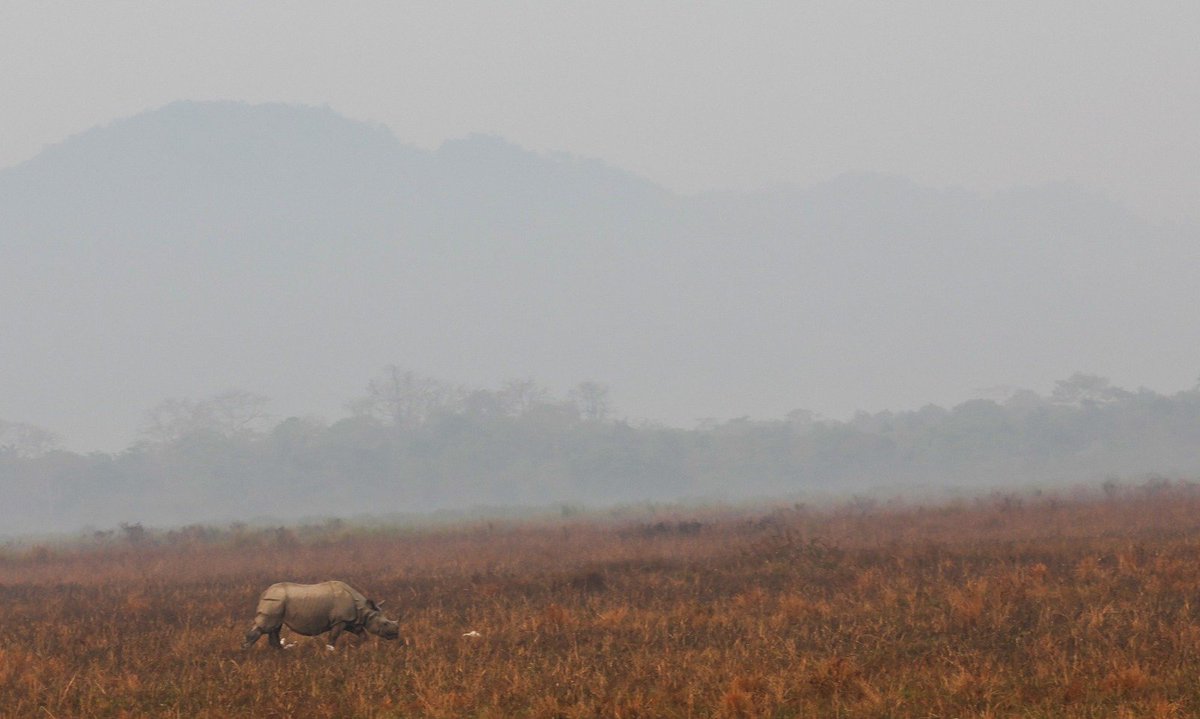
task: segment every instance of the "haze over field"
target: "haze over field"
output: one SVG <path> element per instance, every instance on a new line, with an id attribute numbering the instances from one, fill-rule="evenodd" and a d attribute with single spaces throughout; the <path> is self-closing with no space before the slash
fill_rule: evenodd
<path id="1" fill-rule="evenodd" d="M 314 3 L 69 5 L 20 1 L 0 9 L 0 65 L 0 132 L 0 467 L 31 524 L 81 521 L 91 508 L 76 497 L 103 497 L 114 521 L 128 506 L 186 522 L 189 509 L 169 496 L 189 481 L 214 518 L 236 515 L 223 492 L 261 477 L 260 495 L 303 484 L 287 511 L 301 514 L 329 488 L 406 485 L 393 502 L 433 509 L 466 496 L 480 473 L 506 477 L 487 501 L 666 498 L 731 487 L 762 494 L 835 483 L 1073 480 L 1150 472 L 1200 473 L 1192 422 L 1199 396 L 1200 216 L 1200 9 L 1165 3 L 1112 3 L 1081 15 L 1067 2 L 962 5 L 831 3 L 799 7 L 541 3 L 514 9 L 473 2 L 425 6 L 362 3 L 351 13 Z"/>
<path id="2" fill-rule="evenodd" d="M 619 415 L 690 427 L 702 418 L 779 418 L 799 407 L 840 419 L 856 411 L 957 404 L 996 384 L 1046 391 L 1078 368 L 1166 391 L 1190 388 L 1200 368 L 1200 326 L 1183 308 L 1200 306 L 1200 232 L 1151 223 L 1097 194 L 1065 184 L 986 194 L 923 187 L 901 177 L 851 173 L 808 187 L 683 196 L 599 161 L 530 152 L 497 137 L 477 135 L 447 142 L 431 153 L 402 143 L 388 129 L 348 120 L 329 110 L 294 106 L 183 102 L 83 133 L 0 175 L 0 300 L 5 305 L 2 418 L 51 428 L 77 449 L 118 449 L 132 442 L 149 408 L 166 397 L 201 397 L 234 387 L 267 395 L 272 414 L 338 417 L 382 365 L 394 364 L 452 382 L 491 387 L 510 377 L 531 377 L 561 393 L 583 379 L 606 382 Z"/>
<path id="3" fill-rule="evenodd" d="M 679 192 L 759 188 L 776 183 L 817 184 L 848 170 L 901 174 L 929 187 L 961 186 L 982 191 L 1066 181 L 1097 189 L 1153 219 L 1200 218 L 1200 134 L 1194 130 L 1200 111 L 1200 5 L 1162 0 L 1078 4 L 1069 0 L 1013 0 L 1002 3 L 870 2 L 743 3 L 534 1 L 514 5 L 475 0 L 441 3 L 355 2 L 353 9 L 312 0 L 246 3 L 227 1 L 156 3 L 139 0 L 85 4 L 31 0 L 7 0 L 0 12 L 0 125 L 0 167 L 19 163 L 70 134 L 179 99 L 232 99 L 328 105 L 349 117 L 387 124 L 404 140 L 426 149 L 474 132 L 492 132 L 525 147 L 599 157 Z"/>

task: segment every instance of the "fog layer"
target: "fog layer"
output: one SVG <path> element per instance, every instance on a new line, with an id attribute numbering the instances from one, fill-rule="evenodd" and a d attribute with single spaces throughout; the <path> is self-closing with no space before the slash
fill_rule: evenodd
<path id="1" fill-rule="evenodd" d="M 120 450 L 135 440 L 149 408 L 167 397 L 204 397 L 235 387 L 268 396 L 275 417 L 318 415 L 333 422 L 379 367 L 392 364 L 474 386 L 495 386 L 512 377 L 534 377 L 560 395 L 583 379 L 605 381 L 621 416 L 690 427 L 703 418 L 780 418 L 798 407 L 841 419 L 857 410 L 908 409 L 930 402 L 952 406 L 995 384 L 1045 391 L 1079 368 L 1164 392 L 1193 385 L 1200 327 L 1185 309 L 1200 305 L 1197 229 L 1153 225 L 1098 195 L 1070 186 L 1018 189 L 987 196 L 917 185 L 901 177 L 850 175 L 812 187 L 683 197 L 599 161 L 533 153 L 494 137 L 470 136 L 429 152 L 406 145 L 385 128 L 351 121 L 321 108 L 230 103 L 179 103 L 79 135 L 0 175 L 1 419 L 49 428 L 76 450 Z"/>
<path id="2" fill-rule="evenodd" d="M 290 522 L 365 515 L 384 521 L 437 510 L 572 507 L 655 501 L 854 500 L 863 505 L 900 494 L 913 498 L 944 498 L 948 493 L 1062 489 L 1082 485 L 1161 487 L 1170 479 L 1200 477 L 1200 387 L 1168 395 L 1116 388 L 1100 377 L 1078 374 L 1058 382 L 1049 397 L 1021 391 L 1001 402 L 979 399 L 946 409 L 930 405 L 914 412 L 861 414 L 846 422 L 824 420 L 802 410 L 776 421 L 731 420 L 687 430 L 614 421 L 606 387 L 587 381 L 559 398 L 529 380 L 515 380 L 493 389 L 454 385 L 392 367 L 380 372 L 351 404 L 351 416 L 332 424 L 296 417 L 273 421 L 264 415 L 265 398 L 246 392 L 228 392 L 199 400 L 166 400 L 151 411 L 142 442 L 120 453 L 83 455 L 55 450 L 51 438 L 27 425 L 0 422 L 0 535 L 124 526 L 135 533 L 144 524 L 163 526 L 235 520 Z"/>

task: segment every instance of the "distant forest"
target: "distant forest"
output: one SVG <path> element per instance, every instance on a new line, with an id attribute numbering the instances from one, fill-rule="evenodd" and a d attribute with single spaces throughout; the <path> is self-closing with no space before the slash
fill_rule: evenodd
<path id="1" fill-rule="evenodd" d="M 1171 395 L 1122 389 L 1097 376 L 1078 374 L 1059 382 L 1049 396 L 1021 390 L 999 399 L 973 399 L 950 409 L 930 405 L 915 411 L 860 413 L 848 421 L 834 421 L 800 409 L 779 420 L 734 419 L 686 429 L 616 420 L 605 385 L 586 381 L 559 398 L 528 380 L 511 381 L 494 390 L 465 388 L 390 367 L 370 382 L 364 395 L 349 404 L 350 416 L 332 423 L 300 417 L 270 418 L 267 398 L 237 390 L 203 400 L 166 400 L 148 413 L 141 440 L 122 452 L 79 454 L 58 449 L 53 433 L 21 423 L 0 422 L 0 535 L 143 523 L 154 526 L 255 519 L 280 521 L 507 506 L 597 505 L 649 501 L 744 499 L 1034 487 L 1200 476 L 1200 386 Z"/>

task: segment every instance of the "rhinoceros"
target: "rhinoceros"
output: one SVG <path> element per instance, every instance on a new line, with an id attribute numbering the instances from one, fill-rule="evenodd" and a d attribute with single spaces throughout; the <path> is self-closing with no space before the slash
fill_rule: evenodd
<path id="1" fill-rule="evenodd" d="M 398 622 L 384 616 L 375 602 L 341 581 L 327 581 L 318 584 L 276 583 L 267 588 L 260 596 L 253 626 L 246 632 L 243 650 L 251 647 L 263 633 L 268 634 L 271 647 L 282 648 L 279 631 L 283 625 L 300 635 L 315 636 L 330 631 L 327 644 L 332 650 L 343 631 L 349 631 L 362 638 L 365 630 L 385 639 L 394 640 L 399 638 Z"/>

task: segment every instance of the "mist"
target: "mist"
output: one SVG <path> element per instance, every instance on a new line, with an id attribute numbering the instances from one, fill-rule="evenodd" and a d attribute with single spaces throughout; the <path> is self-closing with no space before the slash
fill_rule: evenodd
<path id="1" fill-rule="evenodd" d="M 682 196 L 599 161 L 534 153 L 495 137 L 474 135 L 427 152 L 404 144 L 385 128 L 354 122 L 323 109 L 234 103 L 179 103 L 84 133 L 0 175 L 4 318 L 6 391 L 0 417 L 50 428 L 72 449 L 117 451 L 132 442 L 148 408 L 167 397 L 202 397 L 234 386 L 269 396 L 276 414 L 338 418 L 366 378 L 387 363 L 481 387 L 530 376 L 561 394 L 584 378 L 606 382 L 626 419 L 690 427 L 701 419 L 780 418 L 798 407 L 843 420 L 856 412 L 957 404 L 996 384 L 1044 391 L 1081 368 L 1129 385 L 1166 391 L 1192 386 L 1200 328 L 1177 308 L 1197 305 L 1195 230 L 1149 223 L 1099 195 L 1063 185 L 987 195 L 927 188 L 894 176 L 850 174 L 814 187 Z"/>
<path id="2" fill-rule="evenodd" d="M 165 399 L 149 411 L 138 442 L 120 452 L 79 454 L 58 449 L 53 434 L 22 423 L 0 422 L 0 520 L 8 533 L 237 522 L 297 524 L 340 518 L 395 522 L 447 510 L 460 517 L 524 511 L 599 509 L 616 505 L 737 503 L 786 500 L 801 503 L 851 500 L 865 506 L 896 497 L 943 499 L 991 492 L 1059 491 L 1086 486 L 1159 485 L 1200 475 L 1200 386 L 1169 395 L 1122 389 L 1095 375 L 1076 374 L 1059 381 L 1049 396 L 1021 390 L 1001 399 L 974 399 L 949 409 L 931 405 L 905 412 L 860 413 L 844 423 L 798 409 L 779 421 L 708 421 L 690 430 L 617 419 L 607 385 L 587 380 L 560 397 L 529 379 L 510 380 L 495 388 L 468 387 L 391 366 L 379 371 L 348 404 L 347 416 L 332 423 L 309 417 L 271 418 L 268 397 L 236 389 L 200 399 Z"/>
<path id="3" fill-rule="evenodd" d="M 1200 305 L 1200 163 L 1192 123 L 1200 107 L 1199 12 L 1120 3 L 1080 18 L 1063 3 L 975 8 L 812 6 L 805 10 L 617 7 L 497 11 L 471 3 L 441 10 L 365 6 L 350 15 L 256 5 L 232 28 L 217 5 L 172 10 L 135 4 L 76 11 L 18 2 L 0 24 L 0 61 L 46 60 L 1 78 L 0 137 L 0 466 L 9 528 L 424 511 L 463 506 L 777 496 L 886 487 L 983 487 L 1196 474 L 1189 419 L 1199 371 L 1200 328 L 1187 309 Z M 365 405 L 389 372 L 432 390 L 438 399 L 415 421 Z M 1022 444 L 1047 426 L 1065 432 L 1047 447 Z M 1063 401 L 1063 387 L 1082 381 L 1093 394 Z M 979 446 L 949 452 L 967 432 Z"/>
<path id="4" fill-rule="evenodd" d="M 1157 221 L 1200 220 L 1200 137 L 1193 129 L 1200 110 L 1200 7 L 1179 2 L 1108 2 L 1083 9 L 1065 0 L 954 4 L 913 1 L 710 4 L 535 2 L 503 6 L 481 1 L 403 4 L 366 0 L 351 11 L 311 0 L 246 4 L 229 0 L 167 5 L 136 1 L 80 7 L 32 0 L 10 0 L 0 15 L 0 65 L 15 69 L 0 76 L 0 167 L 18 164 L 71 134 L 180 99 L 223 99 L 329 106 L 346 116 L 386 125 L 407 141 L 430 151 L 449 139 L 486 131 L 537 151 L 564 151 L 603 159 L 680 193 L 822 182 L 850 170 L 907 176 L 925 187 L 964 187 L 979 193 L 1061 181 L 1093 188 Z"/>

